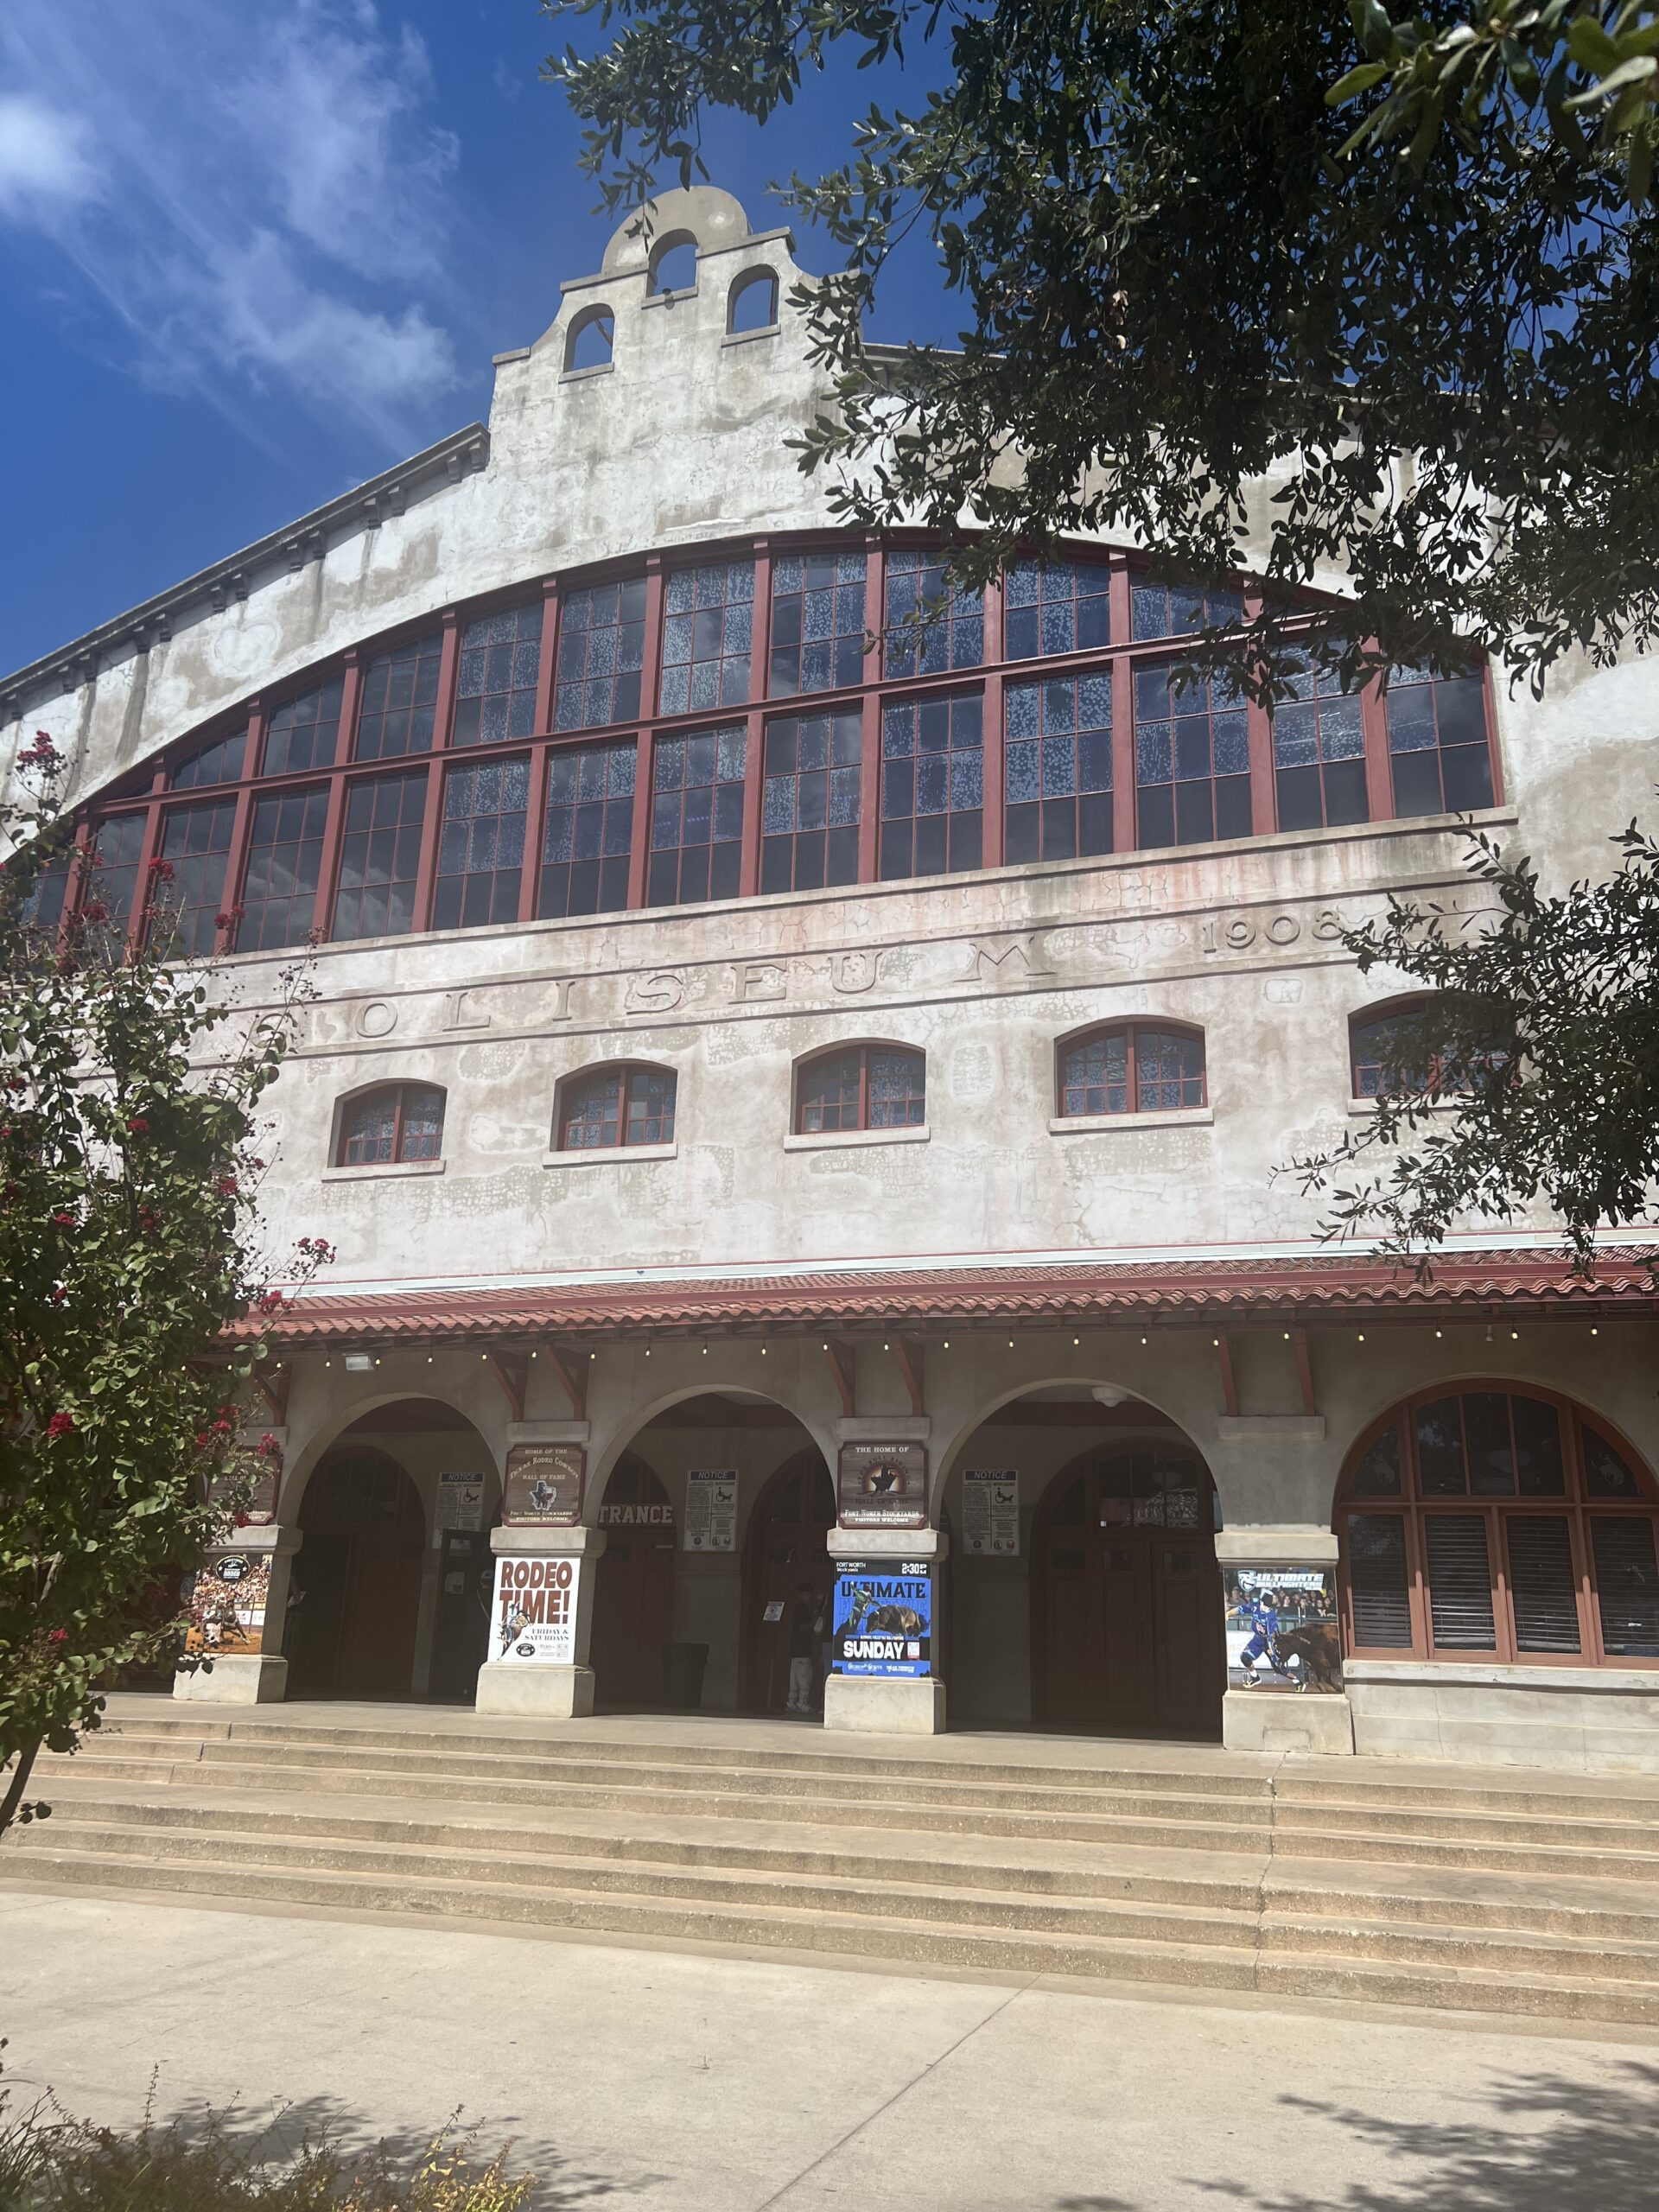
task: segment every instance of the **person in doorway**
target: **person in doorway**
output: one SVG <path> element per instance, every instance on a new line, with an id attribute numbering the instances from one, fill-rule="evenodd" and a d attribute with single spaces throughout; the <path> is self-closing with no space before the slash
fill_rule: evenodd
<path id="1" fill-rule="evenodd" d="M 822 1630 L 822 1609 L 815 1600 L 811 1585 L 804 1581 L 798 1586 L 797 1599 L 791 1614 L 789 1638 L 790 1667 L 787 1708 L 791 1713 L 811 1717 L 815 1684 L 815 1660 Z"/>

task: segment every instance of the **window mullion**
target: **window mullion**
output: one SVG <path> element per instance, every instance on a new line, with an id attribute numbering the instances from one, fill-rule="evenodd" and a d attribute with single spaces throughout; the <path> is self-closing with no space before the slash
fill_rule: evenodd
<path id="1" fill-rule="evenodd" d="M 410 934 L 419 934 L 431 930 L 444 791 L 445 755 L 435 753 L 426 766 L 427 785 L 423 810 L 421 844 L 412 906 Z"/>
<path id="2" fill-rule="evenodd" d="M 993 868 L 1003 865 L 1005 845 L 1004 819 L 1005 783 L 1004 679 L 1001 671 L 991 671 L 984 677 L 982 697 L 982 867 Z"/>
<path id="3" fill-rule="evenodd" d="M 754 540 L 750 677 L 747 696 L 749 702 L 761 702 L 770 696 L 769 670 L 772 619 L 772 560 L 766 538 Z"/>
<path id="4" fill-rule="evenodd" d="M 1116 854 L 1133 851 L 1138 845 L 1135 729 L 1134 663 L 1128 652 L 1120 651 L 1111 660 L 1113 807 L 1113 849 Z"/>
<path id="5" fill-rule="evenodd" d="M 329 777 L 327 805 L 319 868 L 312 933 L 320 943 L 332 937 L 334 903 L 344 826 L 346 784 L 345 765 L 351 757 L 362 685 L 362 662 L 355 648 L 346 652 L 342 670 L 342 695 L 334 766 Z"/>
<path id="6" fill-rule="evenodd" d="M 758 894 L 760 887 L 761 821 L 765 715 L 760 707 L 751 707 L 744 718 L 746 735 L 742 817 L 741 838 L 738 895 L 742 898 Z"/>
<path id="7" fill-rule="evenodd" d="M 546 741 L 532 745 L 528 760 L 524 849 L 521 870 L 518 918 L 521 925 L 534 920 L 537 915 L 544 840 L 545 799 L 549 773 L 550 747 Z"/>
<path id="8" fill-rule="evenodd" d="M 1376 823 L 1394 818 L 1395 811 L 1389 761 L 1387 711 L 1380 678 L 1374 677 L 1362 687 L 1360 695 L 1368 809 L 1370 820 Z M 1369 650 L 1376 642 L 1368 639 L 1365 645 Z"/>
<path id="9" fill-rule="evenodd" d="M 542 627 L 537 682 L 534 734 L 547 735 L 553 728 L 554 699 L 562 600 L 556 575 L 543 579 Z"/>

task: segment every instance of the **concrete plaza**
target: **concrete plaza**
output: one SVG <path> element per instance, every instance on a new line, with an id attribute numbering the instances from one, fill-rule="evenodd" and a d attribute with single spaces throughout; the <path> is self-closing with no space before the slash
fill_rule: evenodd
<path id="1" fill-rule="evenodd" d="M 49 2085 L 69 2109 L 114 2123 L 138 2116 L 156 2069 L 160 2111 L 237 2102 L 254 2122 L 284 2103 L 290 2132 L 325 2121 L 351 2138 L 418 2138 L 460 2104 L 488 2146 L 511 2135 L 546 2182 L 542 2204 L 575 2208 L 615 2199 L 663 2212 L 818 2212 L 856 2204 L 951 2212 L 1189 2212 L 1228 2204 L 1273 2212 L 1649 2212 L 1659 2159 L 1659 2036 L 1492 2031 L 1490 2023 L 1312 2003 L 1294 2011 L 1255 1999 L 1127 1999 L 1050 1978 L 963 1976 L 773 1960 L 346 1916 L 185 1906 L 14 1889 L 0 1893 L 0 2028 L 15 2088 Z"/>

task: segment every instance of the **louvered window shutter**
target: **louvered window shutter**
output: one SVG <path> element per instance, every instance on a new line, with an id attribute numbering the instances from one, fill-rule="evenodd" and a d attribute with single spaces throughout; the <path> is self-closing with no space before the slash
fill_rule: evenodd
<path id="1" fill-rule="evenodd" d="M 1609 1656 L 1659 1656 L 1659 1566 L 1656 1563 L 1654 1523 L 1646 1518 L 1592 1515 L 1590 1522 L 1603 1646 Z"/>
<path id="2" fill-rule="evenodd" d="M 1440 1649 L 1496 1650 L 1491 1580 L 1485 1516 L 1469 1514 L 1431 1514 L 1425 1520 L 1432 1626 L 1435 1645 Z"/>
<path id="3" fill-rule="evenodd" d="M 1410 1649 L 1413 1643 L 1405 1521 L 1399 1514 L 1353 1514 L 1348 1516 L 1348 1563 L 1355 1643 L 1362 1648 Z"/>
<path id="4" fill-rule="evenodd" d="M 1578 1654 L 1581 1649 L 1569 1524 L 1565 1516 L 1549 1515 L 1506 1516 L 1506 1533 L 1517 1652 Z"/>

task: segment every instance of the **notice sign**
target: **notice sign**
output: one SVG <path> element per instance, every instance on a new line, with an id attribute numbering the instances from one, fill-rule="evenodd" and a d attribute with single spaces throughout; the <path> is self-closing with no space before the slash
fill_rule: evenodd
<path id="1" fill-rule="evenodd" d="M 963 1474 L 963 1548 L 967 1554 L 1016 1557 L 1020 1551 L 1019 1479 L 1017 1471 L 969 1468 Z"/>
<path id="2" fill-rule="evenodd" d="M 491 1658 L 498 1662 L 575 1665 L 575 1604 L 580 1562 L 576 1558 L 502 1555 L 496 1561 Z"/>
<path id="3" fill-rule="evenodd" d="M 833 1597 L 832 1671 L 852 1676 L 916 1677 L 931 1673 L 932 1592 L 930 1563 L 897 1560 L 843 1560 L 837 1562 Z"/>
<path id="4" fill-rule="evenodd" d="M 738 1500 L 738 1474 L 735 1469 L 688 1470 L 683 1541 L 684 1550 L 728 1553 L 734 1551 Z"/>
<path id="5" fill-rule="evenodd" d="M 927 1525 L 927 1471 L 925 1447 L 914 1442 L 845 1442 L 840 1447 L 838 1465 L 838 1520 L 844 1528 L 918 1528 Z"/>
<path id="6" fill-rule="evenodd" d="M 480 1473 L 444 1471 L 438 1477 L 435 1538 L 449 1530 L 474 1532 L 483 1529 L 486 1478 Z"/>
<path id="7" fill-rule="evenodd" d="M 270 1569 L 269 1558 L 260 1554 L 226 1554 L 209 1560 L 194 1576 L 187 1600 L 188 1612 L 185 1647 L 188 1652 L 207 1656 L 257 1654 L 262 1650 L 264 1622 L 270 1588 Z"/>
<path id="8" fill-rule="evenodd" d="M 503 1522 L 511 1526 L 575 1526 L 581 1518 L 585 1453 L 582 1446 L 559 1444 L 525 1445 L 514 1446 L 508 1453 L 504 1489 Z"/>
<path id="9" fill-rule="evenodd" d="M 1228 1688 L 1339 1694 L 1343 1688 L 1340 1634 L 1337 1616 L 1333 1573 L 1319 1568 L 1228 1566 L 1223 1570 Z"/>

